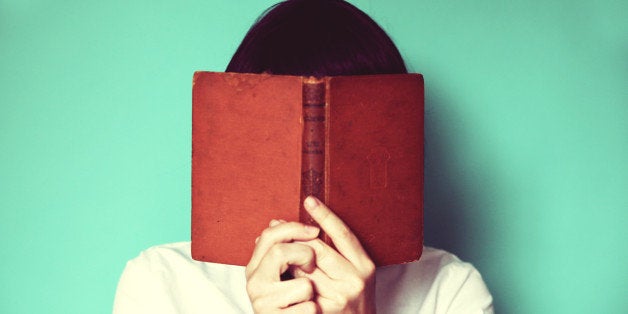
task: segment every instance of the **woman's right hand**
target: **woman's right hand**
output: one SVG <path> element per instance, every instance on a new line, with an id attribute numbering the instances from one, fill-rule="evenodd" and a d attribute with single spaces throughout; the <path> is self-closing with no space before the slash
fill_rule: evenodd
<path id="1" fill-rule="evenodd" d="M 308 278 L 298 278 L 282 281 L 281 275 L 292 266 L 308 273 L 312 272 L 316 268 L 314 251 L 310 246 L 292 241 L 307 241 L 315 239 L 320 232 L 319 228 L 295 222 L 287 222 L 276 220 L 272 220 L 269 225 L 256 240 L 256 245 L 254 251 L 245 271 L 247 280 L 246 288 L 255 313 L 316 313 L 317 306 L 313 299 L 315 295 L 312 283 Z"/>

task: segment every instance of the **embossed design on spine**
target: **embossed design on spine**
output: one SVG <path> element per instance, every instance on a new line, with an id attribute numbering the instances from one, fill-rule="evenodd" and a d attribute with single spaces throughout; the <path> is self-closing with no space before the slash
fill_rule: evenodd
<path id="1" fill-rule="evenodd" d="M 326 119 L 325 112 L 326 108 L 325 97 L 325 80 L 310 77 L 303 80 L 302 95 L 303 111 L 302 159 L 301 176 L 301 199 L 300 212 L 301 222 L 315 225 L 314 221 L 305 210 L 302 205 L 303 201 L 307 196 L 312 195 L 322 200 L 325 200 L 324 190 L 325 192 L 325 141 Z"/>

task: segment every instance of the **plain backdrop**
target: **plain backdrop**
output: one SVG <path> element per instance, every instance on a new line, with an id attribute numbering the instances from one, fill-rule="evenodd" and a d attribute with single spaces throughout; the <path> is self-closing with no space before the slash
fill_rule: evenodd
<path id="1" fill-rule="evenodd" d="M 493 294 L 498 313 L 626 313 L 628 307 L 627 235 L 628 179 L 628 1 L 351 1 L 379 22 L 396 41 L 411 71 L 423 73 L 426 81 L 426 147 L 425 208 L 426 244 L 447 249 L 479 268 Z M 222 71 L 251 23 L 273 1 L 94 1 L 0 0 L 0 313 L 110 313 L 117 282 L 126 262 L 151 245 L 190 239 L 191 83 L 194 70 Z"/>

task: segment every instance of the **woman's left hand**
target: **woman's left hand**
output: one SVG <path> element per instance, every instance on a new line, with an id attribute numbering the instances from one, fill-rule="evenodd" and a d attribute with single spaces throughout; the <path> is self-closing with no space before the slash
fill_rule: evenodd
<path id="1" fill-rule="evenodd" d="M 316 267 L 311 274 L 294 267 L 294 277 L 306 277 L 312 281 L 316 294 L 315 301 L 323 313 L 375 313 L 375 265 L 365 251 L 357 238 L 343 221 L 337 216 L 325 205 L 315 197 L 309 196 L 304 203 L 305 207 L 308 212 L 321 228 L 331 239 L 336 249 L 331 247 L 319 239 L 301 242 L 313 248 L 315 253 Z"/>

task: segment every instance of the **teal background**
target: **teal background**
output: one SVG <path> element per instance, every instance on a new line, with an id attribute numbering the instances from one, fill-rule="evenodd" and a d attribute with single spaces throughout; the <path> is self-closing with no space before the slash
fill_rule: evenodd
<path id="1" fill-rule="evenodd" d="M 495 298 L 496 310 L 501 313 L 626 313 L 628 309 L 627 235 L 628 181 L 628 1 L 360 1 L 354 3 L 375 18 L 396 41 L 411 70 L 426 75 L 426 243 L 448 249 L 474 264 L 480 270 Z M 151 245 L 189 239 L 190 195 L 191 83 L 193 70 L 223 70 L 250 24 L 273 1 L 80 1 L 0 0 L 0 283 L 0 313 L 110 313 L 117 281 L 126 261 Z"/>

